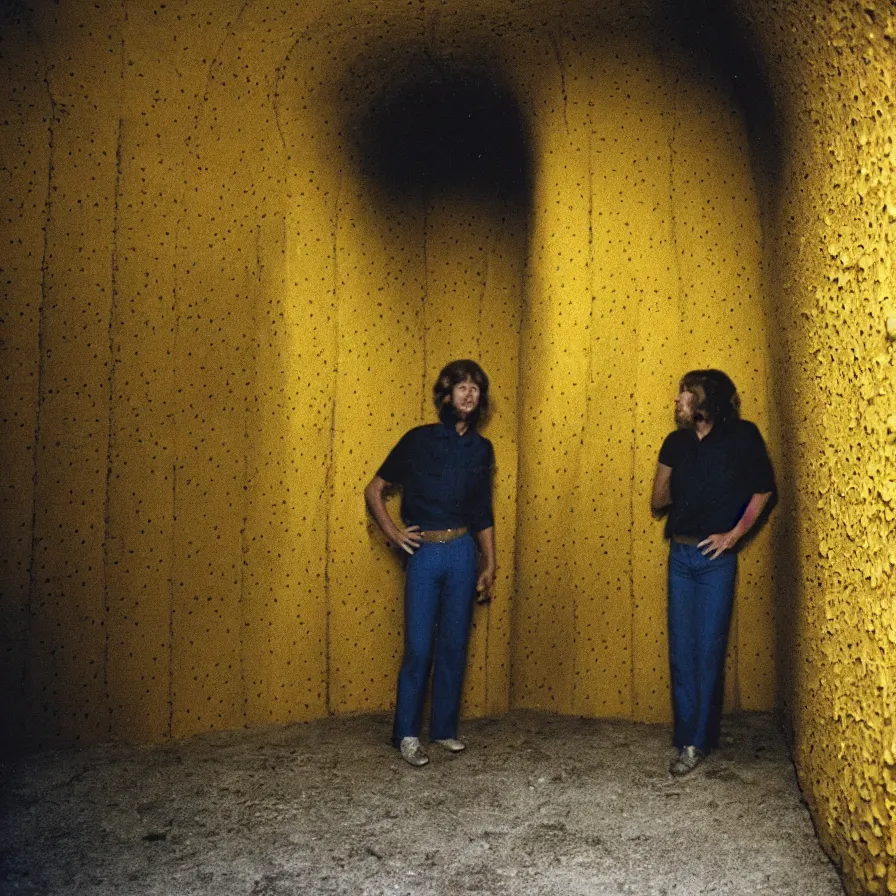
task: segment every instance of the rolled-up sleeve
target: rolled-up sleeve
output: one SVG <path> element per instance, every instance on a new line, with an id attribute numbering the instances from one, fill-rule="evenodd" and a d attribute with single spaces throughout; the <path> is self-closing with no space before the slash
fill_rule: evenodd
<path id="1" fill-rule="evenodd" d="M 407 478 L 412 456 L 412 440 L 415 432 L 411 430 L 404 435 L 389 453 L 386 459 L 377 471 L 377 475 L 388 483 L 395 484 L 403 484 Z"/>
<path id="2" fill-rule="evenodd" d="M 669 434 L 665 439 L 662 445 L 659 453 L 658 462 L 671 468 L 675 467 L 678 461 L 678 446 L 680 442 L 680 432 L 676 430 Z"/>

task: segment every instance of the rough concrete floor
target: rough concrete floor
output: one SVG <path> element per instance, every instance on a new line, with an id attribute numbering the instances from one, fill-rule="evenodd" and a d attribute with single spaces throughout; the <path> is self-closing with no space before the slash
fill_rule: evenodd
<path id="1" fill-rule="evenodd" d="M 0 894 L 284 896 L 295 894 L 455 894 L 683 896 L 687 894 L 843 896 L 838 876 L 818 845 L 781 737 L 768 716 L 752 715 L 726 720 L 722 748 L 687 779 L 673 779 L 667 772 L 669 731 L 664 727 L 516 712 L 498 719 L 466 722 L 467 753 L 456 757 L 434 749 L 431 765 L 414 770 L 388 745 L 389 720 L 384 717 L 351 718 L 201 737 L 160 747 L 103 747 L 30 756 L 2 768 L 0 807 Z"/>

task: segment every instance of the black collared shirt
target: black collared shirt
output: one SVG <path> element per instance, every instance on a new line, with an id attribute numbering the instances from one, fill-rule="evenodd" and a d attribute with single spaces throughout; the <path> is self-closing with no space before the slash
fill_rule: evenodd
<path id="1" fill-rule="evenodd" d="M 716 424 L 701 441 L 693 429 L 679 429 L 668 435 L 660 451 L 659 462 L 672 468 L 670 485 L 672 502 L 666 526 L 666 534 L 704 538 L 709 535 L 728 531 L 737 524 L 753 494 L 772 492 L 769 511 L 775 500 L 776 490 L 773 470 L 762 436 L 754 423 L 742 420 L 734 420 L 724 424 Z"/>
<path id="2" fill-rule="evenodd" d="M 474 533 L 493 526 L 491 474 L 494 463 L 494 454 L 491 442 L 471 428 L 461 437 L 452 425 L 437 423 L 414 428 L 406 433 L 392 450 L 376 474 L 386 481 L 402 486 L 401 517 L 406 525 L 416 525 L 425 530 L 438 530 L 466 526 Z"/>

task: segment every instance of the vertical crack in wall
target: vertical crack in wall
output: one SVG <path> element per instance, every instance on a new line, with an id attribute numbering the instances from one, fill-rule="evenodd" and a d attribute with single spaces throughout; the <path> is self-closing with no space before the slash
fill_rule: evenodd
<path id="1" fill-rule="evenodd" d="M 224 49 L 229 40 L 233 38 L 236 28 L 240 23 L 245 12 L 252 0 L 245 0 L 234 21 L 227 21 L 224 26 L 225 33 L 209 62 L 205 84 L 198 109 L 194 119 L 194 124 L 197 131 L 208 102 L 212 82 L 214 81 L 214 71 L 220 60 L 224 55 Z M 191 139 L 187 137 L 188 145 Z"/>
<path id="2" fill-rule="evenodd" d="M 487 244 L 485 250 L 486 255 L 481 287 L 479 291 L 477 311 L 478 318 L 477 325 L 477 349 L 481 357 L 484 316 L 484 310 L 490 273 L 492 254 L 497 248 L 503 227 L 503 215 L 498 223 L 498 232 L 493 234 L 491 239 Z"/>
<path id="3" fill-rule="evenodd" d="M 281 95 L 280 93 L 281 85 L 285 77 L 286 66 L 285 62 L 275 68 L 272 87 L 268 93 L 268 98 L 272 106 L 274 123 L 284 150 L 288 150 L 288 146 L 283 127 L 280 108 Z M 294 48 L 294 47 L 290 49 L 290 54 Z"/>
<path id="4" fill-rule="evenodd" d="M 34 436 L 32 456 L 32 505 L 30 517 L 31 545 L 28 569 L 28 587 L 25 612 L 26 622 L 24 631 L 20 694 L 25 702 L 29 683 L 28 669 L 34 612 L 41 597 L 36 574 L 37 557 L 40 541 L 37 522 L 38 518 L 39 453 L 41 444 L 42 420 L 46 375 L 46 315 L 49 291 L 50 267 L 50 234 L 53 222 L 55 177 L 56 128 L 64 108 L 55 98 L 50 80 L 47 56 L 40 34 L 35 34 L 43 64 L 43 81 L 50 107 L 49 121 L 47 127 L 48 148 L 46 190 L 43 218 L 43 239 L 41 249 L 40 305 L 38 311 L 36 404 L 34 422 Z M 24 733 L 24 721 L 20 720 L 20 736 Z"/>
<path id="5" fill-rule="evenodd" d="M 530 313 L 529 300 L 531 293 L 531 273 L 529 256 L 524 251 L 521 278 L 523 289 L 521 313 L 517 317 L 516 347 L 517 380 L 515 415 L 514 443 L 517 453 L 516 479 L 515 486 L 514 542 L 515 547 L 512 564 L 512 581 L 509 589 L 510 615 L 508 630 L 510 645 L 507 655 L 508 670 L 507 675 L 508 708 L 513 710 L 515 693 L 514 683 L 516 679 L 514 672 L 516 652 L 515 645 L 522 643 L 519 634 L 521 625 L 520 614 L 513 600 L 521 580 L 522 553 L 519 549 L 523 536 L 523 517 L 524 487 L 521 473 L 525 448 L 522 438 L 524 425 L 527 374 L 526 359 L 527 352 L 523 337 Z"/>
<path id="6" fill-rule="evenodd" d="M 424 185 L 422 192 L 422 222 L 423 244 L 422 248 L 423 260 L 423 289 L 421 297 L 422 335 L 421 343 L 422 371 L 421 421 L 425 421 L 427 417 L 428 395 L 428 334 L 427 315 L 429 292 L 429 268 L 428 247 L 429 207 L 430 197 Z"/>
<path id="7" fill-rule="evenodd" d="M 593 159 L 593 123 L 590 108 L 586 116 L 587 129 L 586 150 L 587 154 L 586 175 L 588 232 L 587 233 L 587 285 L 589 296 L 588 314 L 586 327 L 587 341 L 585 379 L 583 384 L 585 393 L 585 404 L 579 440 L 580 449 L 577 459 L 576 493 L 581 490 L 582 474 L 582 459 L 586 435 L 591 431 L 592 395 L 592 384 L 594 364 L 594 323 L 596 300 L 596 292 L 594 280 L 596 267 L 594 229 L 594 182 Z M 580 622 L 579 599 L 574 599 L 573 604 L 573 648 L 574 652 L 573 665 L 573 688 L 575 692 L 580 660 Z M 577 494 L 572 496 L 571 507 L 581 506 Z M 573 710 L 576 709 L 574 700 Z"/>
<path id="8" fill-rule="evenodd" d="M 333 385 L 330 395 L 328 456 L 325 472 L 322 498 L 325 502 L 324 521 L 324 580 L 325 626 L 324 638 L 325 652 L 325 704 L 328 714 L 333 714 L 331 680 L 332 669 L 331 650 L 331 606 L 330 567 L 331 563 L 330 542 L 334 488 L 336 440 L 337 397 L 340 365 L 339 262 L 338 250 L 341 194 L 343 176 L 341 168 L 337 176 L 332 224 L 333 254 L 333 310 L 334 332 Z"/>
<path id="9" fill-rule="evenodd" d="M 640 366 L 636 357 L 641 344 L 635 346 L 636 358 L 633 368 L 632 379 L 631 426 L 633 436 L 629 450 L 630 468 L 628 522 L 628 546 L 626 566 L 628 577 L 629 599 L 632 610 L 629 615 L 629 636 L 630 710 L 633 717 L 637 715 L 636 710 L 639 700 L 636 660 L 637 626 L 636 622 L 638 615 L 636 597 L 634 552 L 636 543 L 635 523 L 637 483 L 637 457 L 638 441 L 637 434 L 639 402 L 637 397 L 642 394 L 638 378 Z M 637 309 L 635 313 L 635 339 L 642 330 L 643 291 L 637 298 Z"/>
<path id="10" fill-rule="evenodd" d="M 181 184 L 180 195 L 172 199 L 178 210 L 174 223 L 171 298 L 172 327 L 171 332 L 171 390 L 166 417 L 171 429 L 170 539 L 168 565 L 167 690 L 167 736 L 172 739 L 174 731 L 175 669 L 174 665 L 175 647 L 175 610 L 176 602 L 175 567 L 178 543 L 177 535 L 178 513 L 178 460 L 180 456 L 180 429 L 178 417 L 181 391 L 178 387 L 178 353 L 181 341 L 180 274 L 180 259 L 183 251 L 181 226 L 183 211 L 188 205 L 184 202 L 188 179 L 182 175 L 178 180 Z M 191 137 L 188 133 L 184 140 L 184 156 L 190 156 Z M 183 168 L 183 159 L 179 164 Z M 182 77 L 178 70 L 178 78 Z"/>
<path id="11" fill-rule="evenodd" d="M 176 222 L 174 238 L 175 256 L 172 266 L 173 272 L 172 294 L 171 298 L 173 321 L 171 354 L 172 360 L 172 405 L 167 415 L 173 427 L 171 453 L 171 531 L 169 560 L 168 621 L 168 706 L 167 732 L 169 737 L 173 737 L 174 727 L 174 645 L 175 631 L 174 618 L 176 598 L 174 567 L 177 545 L 178 477 L 178 460 L 180 453 L 177 411 L 173 405 L 176 397 L 180 392 L 176 385 L 178 381 L 178 350 L 180 343 L 180 289 L 178 260 L 180 256 L 181 245 L 180 218 Z"/>
<path id="12" fill-rule="evenodd" d="M 240 529 L 240 607 L 243 624 L 243 634 L 239 639 L 240 684 L 243 707 L 244 722 L 249 723 L 249 704 L 247 680 L 246 634 L 251 626 L 251 620 L 247 612 L 246 591 L 247 558 L 249 553 L 248 535 L 250 511 L 252 502 L 250 487 L 253 478 L 250 468 L 250 451 L 253 428 L 249 426 L 252 412 L 253 392 L 249 387 L 251 383 L 257 387 L 258 379 L 258 345 L 259 317 L 256 312 L 257 304 L 255 300 L 250 315 L 251 379 L 244 379 L 243 444 L 243 486 L 242 517 Z M 262 227 L 259 221 L 255 227 L 255 275 L 260 296 L 264 296 L 264 267 L 261 234 Z M 263 212 L 261 219 L 267 217 Z M 257 394 L 254 401 L 257 405 Z"/>
<path id="13" fill-rule="evenodd" d="M 477 352 L 480 360 L 482 356 L 482 335 L 483 331 L 485 302 L 491 270 L 491 263 L 492 255 L 500 244 L 500 237 L 503 232 L 504 217 L 503 213 L 497 223 L 497 229 L 486 249 L 485 267 L 478 299 Z M 484 676 L 484 691 L 483 702 L 485 707 L 489 707 L 489 653 L 491 622 L 491 602 L 483 606 L 485 621 L 484 641 L 485 645 L 485 655 L 483 660 Z M 492 491 L 494 475 L 492 470 Z"/>
<path id="14" fill-rule="evenodd" d="M 420 12 L 423 51 L 427 58 L 432 58 L 435 53 L 437 44 L 437 34 L 439 18 L 439 12 L 438 7 L 427 15 L 426 4 L 426 0 L 420 0 L 419 6 Z"/>
<path id="15" fill-rule="evenodd" d="M 568 96 L 566 84 L 566 73 L 561 51 L 560 40 L 556 32 L 550 31 L 549 37 L 554 53 L 557 64 L 560 79 L 564 126 L 567 134 L 569 134 L 568 107 Z"/>
<path id="16" fill-rule="evenodd" d="M 669 82 L 667 72 L 667 81 L 670 85 L 670 93 L 671 121 L 667 139 L 669 166 L 669 232 L 674 261 L 677 290 L 677 295 L 675 299 L 677 307 L 677 325 L 684 319 L 685 309 L 685 293 L 684 274 L 678 236 L 678 224 L 676 214 L 675 147 L 678 119 L 676 78 Z"/>
<path id="17" fill-rule="evenodd" d="M 107 440 L 104 508 L 103 566 L 102 574 L 104 619 L 102 670 L 104 693 L 108 714 L 112 713 L 109 685 L 109 667 L 111 600 L 109 589 L 109 571 L 115 560 L 110 549 L 115 538 L 111 518 L 111 494 L 116 441 L 116 429 L 117 421 L 115 412 L 117 381 L 116 333 L 118 325 L 118 285 L 120 206 L 122 167 L 123 118 L 119 117 L 117 125 L 112 215 L 111 287 L 108 334 L 109 375 L 107 397 Z"/>
<path id="18" fill-rule="evenodd" d="M 174 665 L 175 647 L 175 611 L 176 603 L 175 566 L 178 544 L 178 463 L 180 455 L 180 441 L 179 410 L 182 405 L 182 390 L 177 385 L 179 380 L 178 371 L 179 350 L 181 342 L 180 271 L 178 262 L 181 255 L 181 220 L 178 216 L 174 236 L 175 257 L 173 262 L 172 305 L 173 322 L 171 355 L 172 387 L 172 405 L 168 415 L 172 424 L 171 493 L 171 527 L 169 567 L 168 648 L 168 737 L 174 736 L 175 669 Z M 189 153 L 189 136 L 185 142 L 185 149 Z M 174 407 L 176 401 L 179 407 Z"/>

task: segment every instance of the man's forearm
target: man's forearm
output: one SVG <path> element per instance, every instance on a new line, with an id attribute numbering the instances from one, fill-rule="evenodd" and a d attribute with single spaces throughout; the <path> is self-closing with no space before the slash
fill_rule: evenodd
<path id="1" fill-rule="evenodd" d="M 475 533 L 475 538 L 480 551 L 483 556 L 486 567 L 491 570 L 495 570 L 495 534 L 494 525 L 488 528 Z"/>
<path id="2" fill-rule="evenodd" d="M 671 491 L 671 467 L 658 462 L 654 479 L 651 496 L 651 510 L 654 515 L 659 515 L 672 504 Z"/>
<path id="3" fill-rule="evenodd" d="M 740 519 L 732 531 L 736 536 L 738 540 L 748 533 L 753 526 L 760 517 L 772 495 L 772 492 L 755 493 L 751 498 Z"/>
<path id="4" fill-rule="evenodd" d="M 698 543 L 697 547 L 701 549 L 703 554 L 711 559 L 717 559 L 724 551 L 733 549 L 736 544 L 753 526 L 761 515 L 771 497 L 772 493 L 755 493 L 751 498 L 745 510 L 737 524 L 728 532 L 712 534 Z"/>
<path id="5" fill-rule="evenodd" d="M 367 506 L 382 532 L 392 542 L 398 542 L 400 538 L 400 533 L 388 512 L 383 496 L 385 482 L 377 477 L 366 487 L 364 493 Z"/>

